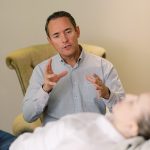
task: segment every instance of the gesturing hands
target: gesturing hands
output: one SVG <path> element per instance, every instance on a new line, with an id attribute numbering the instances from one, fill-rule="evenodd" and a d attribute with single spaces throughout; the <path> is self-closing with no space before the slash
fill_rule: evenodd
<path id="1" fill-rule="evenodd" d="M 56 74 L 54 73 L 51 66 L 52 60 L 51 58 L 46 66 L 44 74 L 44 83 L 42 87 L 44 91 L 49 93 L 52 89 L 62 77 L 63 77 L 69 72 L 65 71 L 61 72 L 62 73 Z"/>
<path id="2" fill-rule="evenodd" d="M 52 60 L 51 58 L 45 68 L 44 75 L 44 83 L 42 87 L 44 91 L 45 91 L 49 93 L 52 89 L 62 77 L 63 77 L 69 72 L 65 71 L 60 72 L 62 73 L 56 74 L 54 73 L 52 69 L 51 62 L 52 64 Z M 106 99 L 109 99 L 110 93 L 109 89 L 107 89 L 109 88 L 105 86 L 100 78 L 95 74 L 93 75 L 88 75 L 87 74 L 86 79 L 89 81 L 95 86 L 99 96 L 100 96 Z"/>
<path id="3" fill-rule="evenodd" d="M 88 75 L 87 74 L 86 79 L 89 81 L 95 86 L 99 96 L 100 96 L 106 99 L 109 99 L 110 95 L 110 91 L 109 91 L 108 87 L 105 86 L 102 81 L 99 77 L 99 75 L 98 77 L 95 73 L 94 75 Z"/>

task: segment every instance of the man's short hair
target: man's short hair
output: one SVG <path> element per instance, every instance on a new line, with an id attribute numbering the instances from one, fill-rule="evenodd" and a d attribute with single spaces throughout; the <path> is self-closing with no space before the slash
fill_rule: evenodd
<path id="1" fill-rule="evenodd" d="M 59 11 L 55 12 L 48 17 L 46 21 L 45 28 L 46 33 L 49 38 L 48 26 L 49 22 L 54 19 L 56 19 L 62 17 L 67 17 L 70 21 L 74 28 L 76 28 L 76 24 L 75 20 L 70 13 L 69 13 L 65 11 Z"/>

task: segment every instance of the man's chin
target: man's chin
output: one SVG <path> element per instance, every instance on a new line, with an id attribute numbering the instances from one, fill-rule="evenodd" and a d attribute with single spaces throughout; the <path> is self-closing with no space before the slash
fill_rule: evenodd
<path id="1" fill-rule="evenodd" d="M 64 50 L 62 54 L 63 56 L 68 57 L 73 56 L 75 54 L 70 50 Z"/>

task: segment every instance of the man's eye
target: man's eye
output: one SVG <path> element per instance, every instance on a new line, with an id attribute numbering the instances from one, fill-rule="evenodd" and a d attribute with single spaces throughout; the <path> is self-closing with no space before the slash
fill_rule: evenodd
<path id="1" fill-rule="evenodd" d="M 59 35 L 57 34 L 55 34 L 50 37 L 54 38 L 59 38 Z"/>
<path id="2" fill-rule="evenodd" d="M 58 35 L 54 35 L 53 38 L 58 38 L 59 36 Z"/>
<path id="3" fill-rule="evenodd" d="M 67 30 L 66 33 L 68 34 L 72 32 L 71 30 Z"/>

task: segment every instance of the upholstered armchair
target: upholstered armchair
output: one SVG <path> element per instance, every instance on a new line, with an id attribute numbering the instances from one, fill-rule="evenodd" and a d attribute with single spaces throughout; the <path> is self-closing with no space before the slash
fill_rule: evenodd
<path id="1" fill-rule="evenodd" d="M 10 52 L 6 58 L 6 62 L 7 66 L 11 69 L 14 69 L 16 72 L 23 94 L 24 95 L 28 86 L 31 75 L 34 68 L 37 64 L 50 57 L 57 53 L 53 47 L 49 44 L 44 44 L 40 45 L 36 45 L 24 48 L 23 48 Z M 31 123 L 26 122 L 24 119 L 22 114 L 20 114 L 14 120 L 12 128 L 13 134 L 17 136 L 25 132 L 32 132 L 36 127 L 41 126 L 42 122 L 42 119 L 40 118 L 35 121 Z M 106 52 L 104 48 L 97 46 L 86 44 L 81 44 L 83 48 L 89 52 L 105 58 L 106 56 Z"/>

